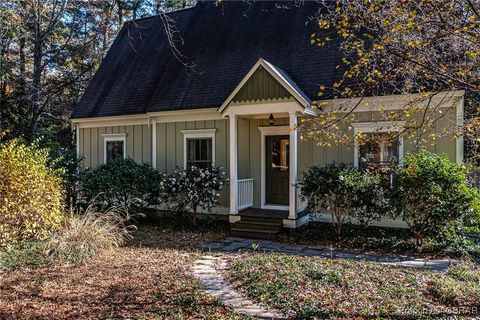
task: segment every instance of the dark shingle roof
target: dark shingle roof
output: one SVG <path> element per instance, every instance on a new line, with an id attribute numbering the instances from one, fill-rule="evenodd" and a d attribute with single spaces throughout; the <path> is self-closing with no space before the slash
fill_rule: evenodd
<path id="1" fill-rule="evenodd" d="M 162 21 L 159 17 L 141 19 L 124 25 L 73 113 L 72 118 L 79 118 L 135 114 L 159 111 L 214 107 L 219 107 L 258 60 L 262 58 L 274 65 L 311 100 L 315 99 L 320 84 L 328 85 L 341 78 L 341 70 L 336 68 L 341 58 L 333 47 L 320 47 L 310 44 L 310 35 L 317 30 L 315 21 L 310 20 L 319 9 L 318 3 L 309 0 L 297 8 L 288 1 L 289 10 L 272 1 L 246 2 L 226 2 L 218 6 L 213 2 L 203 1 L 192 8 L 169 14 L 184 42 L 178 46 L 181 53 L 195 63 L 195 72 L 189 69 L 176 59 L 167 43 Z"/>

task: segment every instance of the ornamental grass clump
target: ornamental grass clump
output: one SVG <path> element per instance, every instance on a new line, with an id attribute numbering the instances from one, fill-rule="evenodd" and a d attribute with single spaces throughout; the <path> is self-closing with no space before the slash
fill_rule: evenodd
<path id="1" fill-rule="evenodd" d="M 225 171 L 220 167 L 211 166 L 210 168 L 204 169 L 193 166 L 186 168 L 177 168 L 171 173 L 165 176 L 161 183 L 162 191 L 162 199 L 171 206 L 174 212 L 182 214 L 188 212 L 192 212 L 192 222 L 196 226 L 197 214 L 199 209 L 210 211 L 218 202 L 221 192 L 227 181 Z"/>
<path id="2" fill-rule="evenodd" d="M 62 209 L 62 190 L 61 171 L 48 166 L 49 158 L 47 150 L 38 148 L 35 144 L 29 145 L 24 144 L 15 139 L 1 144 L 0 145 L 0 247 L 6 246 L 25 241 L 40 240 L 47 238 L 51 232 L 59 226 L 63 218 Z"/>
<path id="3" fill-rule="evenodd" d="M 45 254 L 49 256 L 52 260 L 64 262 L 77 262 L 94 255 L 103 250 L 107 250 L 119 247 L 132 238 L 131 232 L 135 229 L 134 225 L 130 224 L 132 217 L 125 207 L 115 207 L 111 208 L 105 212 L 96 212 L 93 208 L 93 206 L 89 206 L 84 214 L 78 215 L 71 215 L 65 218 L 60 228 L 45 242 Z"/>

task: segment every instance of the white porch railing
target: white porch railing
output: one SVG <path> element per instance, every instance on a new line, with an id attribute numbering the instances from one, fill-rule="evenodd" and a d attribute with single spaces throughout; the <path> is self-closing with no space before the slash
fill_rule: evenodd
<path id="1" fill-rule="evenodd" d="M 238 210 L 241 210 L 253 206 L 253 185 L 254 179 L 241 179 L 239 180 L 238 181 Z"/>

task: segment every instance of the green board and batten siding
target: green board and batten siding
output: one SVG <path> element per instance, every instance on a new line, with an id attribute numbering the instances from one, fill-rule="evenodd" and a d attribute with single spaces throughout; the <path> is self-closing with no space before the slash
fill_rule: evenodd
<path id="1" fill-rule="evenodd" d="M 146 125 L 107 126 L 105 127 L 81 128 L 79 130 L 80 139 L 79 144 L 80 154 L 84 156 L 84 165 L 87 167 L 95 167 L 103 163 L 104 163 L 104 145 L 103 134 L 107 134 L 126 133 L 126 150 L 127 156 L 139 163 L 145 162 L 150 163 L 152 150 L 151 139 L 152 135 L 150 126 Z"/>
<path id="2" fill-rule="evenodd" d="M 294 99 L 290 93 L 266 70 L 261 65 L 250 78 L 245 83 L 233 98 L 231 104 L 247 104 L 256 103 L 279 102 L 294 101 Z"/>

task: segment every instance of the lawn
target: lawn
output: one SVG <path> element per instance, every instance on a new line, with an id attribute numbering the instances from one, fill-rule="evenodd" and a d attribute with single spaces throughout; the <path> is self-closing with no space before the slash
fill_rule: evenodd
<path id="1" fill-rule="evenodd" d="M 12 318 L 61 319 L 105 319 L 109 318 L 162 319 L 239 319 L 239 316 L 202 292 L 199 282 L 192 277 L 190 270 L 192 263 L 200 255 L 198 250 L 204 241 L 211 241 L 223 236 L 222 232 L 205 232 L 181 231 L 167 227 L 142 226 L 135 233 L 135 239 L 127 246 L 104 252 L 81 263 L 32 269 L 24 269 L 0 274 L 0 319 Z"/>
<path id="2" fill-rule="evenodd" d="M 250 254 L 231 259 L 232 267 L 226 275 L 234 285 L 254 299 L 281 310 L 293 318 L 302 319 L 319 318 L 337 319 L 394 318 L 410 319 L 427 318 L 436 319 L 451 315 L 471 316 L 472 311 L 477 318 L 480 314 L 480 271 L 469 264 L 459 264 L 444 274 L 428 270 L 390 266 L 372 262 L 360 261 L 335 260 L 320 258 L 291 256 L 275 254 Z"/>

